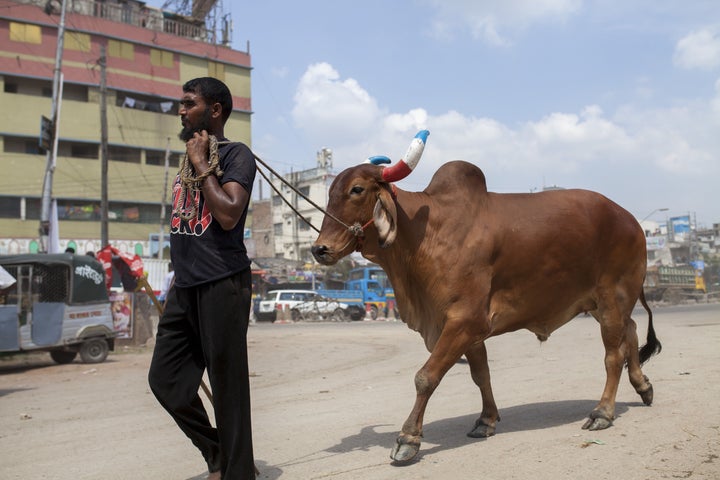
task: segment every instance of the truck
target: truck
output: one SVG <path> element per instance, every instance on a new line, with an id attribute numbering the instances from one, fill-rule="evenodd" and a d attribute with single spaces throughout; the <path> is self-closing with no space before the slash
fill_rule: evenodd
<path id="1" fill-rule="evenodd" d="M 702 272 L 690 265 L 682 266 L 661 266 L 650 266 L 647 271 L 644 287 L 645 295 L 648 300 L 655 301 L 664 301 L 669 303 L 676 304 L 686 298 L 697 298 L 707 293 L 703 277 Z"/>
<path id="2" fill-rule="evenodd" d="M 394 291 L 384 271 L 378 266 L 365 266 L 352 269 L 348 275 L 348 279 L 345 283 L 345 289 L 339 290 L 321 289 L 317 290 L 318 294 L 349 305 L 348 312 L 352 320 L 362 320 L 367 314 L 374 320 L 378 318 L 381 313 L 387 318 L 391 313 L 395 319 L 399 318 L 396 307 Z"/>

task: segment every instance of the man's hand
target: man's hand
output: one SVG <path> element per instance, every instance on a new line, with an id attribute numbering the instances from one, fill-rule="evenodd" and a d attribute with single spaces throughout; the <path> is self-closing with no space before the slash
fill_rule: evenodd
<path id="1" fill-rule="evenodd" d="M 193 138 L 189 139 L 186 143 L 186 150 L 188 157 L 192 164 L 195 171 L 196 175 L 201 175 L 209 169 L 209 161 L 208 157 L 209 153 L 209 136 L 207 130 L 203 130 L 193 134 Z"/>

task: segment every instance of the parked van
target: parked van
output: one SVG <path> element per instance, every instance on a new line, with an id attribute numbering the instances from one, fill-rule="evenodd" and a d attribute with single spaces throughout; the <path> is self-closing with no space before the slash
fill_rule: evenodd
<path id="1" fill-rule="evenodd" d="M 305 319 L 331 319 L 335 321 L 344 321 L 348 316 L 348 305 L 322 296 L 312 290 L 274 290 L 269 292 L 261 299 L 256 316 L 259 321 L 267 320 L 274 321 L 278 318 L 278 312 L 289 310 L 292 321 L 299 321 Z"/>
<path id="2" fill-rule="evenodd" d="M 114 333 L 112 312 L 105 281 L 105 274 L 101 263 L 91 256 L 65 253 L 58 254 L 0 255 L 0 265 L 5 281 L 0 283 L 0 352 L 15 352 L 48 351 L 55 362 L 62 364 L 72 362 L 79 352 L 82 361 L 86 363 L 97 363 L 106 360 L 109 351 L 114 349 Z"/>

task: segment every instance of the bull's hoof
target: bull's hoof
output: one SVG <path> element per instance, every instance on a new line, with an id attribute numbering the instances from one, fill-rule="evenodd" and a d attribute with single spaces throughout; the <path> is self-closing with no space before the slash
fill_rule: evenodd
<path id="1" fill-rule="evenodd" d="M 399 437 L 397 442 L 390 455 L 391 458 L 395 464 L 402 465 L 410 463 L 416 456 L 419 451 L 420 443 L 401 443 L 402 441 Z"/>
<path id="2" fill-rule="evenodd" d="M 637 392 L 641 397 L 642 400 L 645 405 L 649 406 L 652 404 L 653 400 L 653 387 L 651 383 L 649 382 L 647 377 L 645 375 L 645 380 L 648 387 L 646 390 L 641 392 Z"/>
<path id="3" fill-rule="evenodd" d="M 475 423 L 473 430 L 467 433 L 467 436 L 473 438 L 485 438 L 493 436 L 495 433 L 495 426 L 486 424 L 482 419 L 483 418 L 479 418 Z"/>
<path id="4" fill-rule="evenodd" d="M 597 430 L 602 430 L 612 426 L 612 420 L 605 417 L 598 411 L 593 411 L 588 419 L 582 427 L 582 429 L 594 431 Z"/>

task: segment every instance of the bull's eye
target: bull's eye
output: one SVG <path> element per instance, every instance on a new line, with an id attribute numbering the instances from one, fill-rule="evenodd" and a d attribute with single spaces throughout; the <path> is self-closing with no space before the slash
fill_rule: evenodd
<path id="1" fill-rule="evenodd" d="M 353 194 L 357 195 L 363 193 L 364 189 L 362 186 L 357 185 L 352 187 L 350 193 Z"/>

